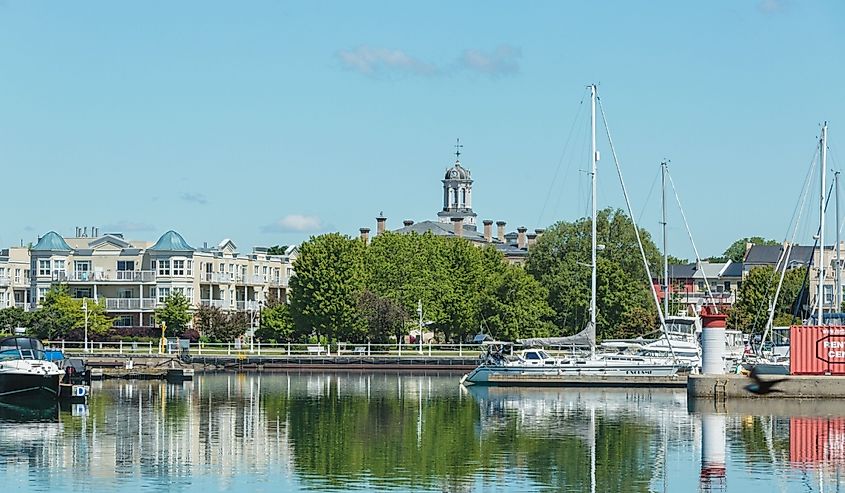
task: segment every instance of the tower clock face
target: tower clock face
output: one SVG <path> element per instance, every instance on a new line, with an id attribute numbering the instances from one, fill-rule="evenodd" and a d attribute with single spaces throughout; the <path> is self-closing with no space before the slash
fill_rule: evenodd
<path id="1" fill-rule="evenodd" d="M 458 174 L 456 170 L 452 170 L 450 174 L 452 178 L 457 178 Z"/>

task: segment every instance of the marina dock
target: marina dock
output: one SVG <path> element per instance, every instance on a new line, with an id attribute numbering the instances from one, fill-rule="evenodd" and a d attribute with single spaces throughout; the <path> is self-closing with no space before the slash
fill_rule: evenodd
<path id="1" fill-rule="evenodd" d="M 557 375 L 521 374 L 513 374 L 502 377 L 497 375 L 491 376 L 488 385 L 503 386 L 544 387 L 607 387 L 630 388 L 682 388 L 687 386 L 687 375 L 661 376 L 639 376 L 634 377 L 618 376 L 599 376 L 591 375 L 579 376 Z"/>
<path id="2" fill-rule="evenodd" d="M 775 386 L 773 391 L 765 395 L 758 395 L 745 388 L 753 382 L 748 376 L 733 374 L 724 375 L 690 375 L 687 387 L 689 400 L 696 399 L 835 399 L 845 398 L 845 376 L 813 375 L 762 375 L 762 379 L 766 380 L 785 379 Z"/>

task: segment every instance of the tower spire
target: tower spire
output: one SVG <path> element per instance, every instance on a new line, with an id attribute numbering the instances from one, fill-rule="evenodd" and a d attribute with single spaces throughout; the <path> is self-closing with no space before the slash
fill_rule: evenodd
<path id="1" fill-rule="evenodd" d="M 463 146 L 464 145 L 460 144 L 460 140 L 461 139 L 457 138 L 455 147 L 456 149 L 455 153 L 456 157 L 456 162 L 459 161 L 460 154 L 461 154 L 460 150 Z"/>

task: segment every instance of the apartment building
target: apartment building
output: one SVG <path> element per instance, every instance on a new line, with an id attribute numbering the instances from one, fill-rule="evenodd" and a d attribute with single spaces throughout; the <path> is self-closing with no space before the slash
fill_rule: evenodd
<path id="1" fill-rule="evenodd" d="M 27 265 L 30 272 L 28 305 L 30 309 L 36 308 L 52 285 L 56 283 L 67 284 L 71 296 L 103 301 L 116 327 L 154 327 L 154 311 L 171 293 L 183 293 L 193 307 L 214 306 L 227 310 L 259 312 L 262 305 L 271 299 L 286 301 L 293 263 L 298 252 L 297 246 L 288 247 L 282 255 L 270 255 L 267 248 L 256 247 L 249 253 L 240 253 L 232 240 L 227 239 L 215 246 L 192 247 L 177 231 L 167 231 L 155 242 L 128 240 L 119 233 L 87 236 L 78 230 L 76 236 L 65 238 L 52 231 L 44 235 L 28 251 Z"/>
<path id="2" fill-rule="evenodd" d="M 12 307 L 26 308 L 30 301 L 30 264 L 28 247 L 14 247 L 0 250 L 0 309 Z"/>

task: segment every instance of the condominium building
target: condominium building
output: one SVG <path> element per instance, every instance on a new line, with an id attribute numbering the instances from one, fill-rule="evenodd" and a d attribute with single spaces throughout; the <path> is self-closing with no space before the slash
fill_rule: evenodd
<path id="1" fill-rule="evenodd" d="M 267 248 L 256 247 L 248 254 L 239 253 L 234 241 L 227 239 L 215 246 L 192 247 L 177 231 L 167 231 L 155 242 L 128 240 L 118 233 L 90 236 L 80 235 L 64 238 L 51 230 L 26 252 L 25 266 L 30 273 L 28 281 L 28 297 L 20 297 L 30 310 L 38 306 L 51 286 L 57 283 L 66 284 L 72 297 L 103 301 L 108 315 L 113 317 L 115 327 L 154 327 L 154 311 L 171 293 L 182 293 L 194 308 L 202 305 L 218 307 L 222 309 L 258 312 L 263 304 L 272 299 L 286 301 L 293 263 L 299 250 L 294 246 L 288 247 L 282 255 L 270 255 Z M 7 262 L 6 270 L 16 268 Z M 18 301 L 18 289 L 13 294 Z"/>
<path id="2" fill-rule="evenodd" d="M 30 267 L 29 252 L 27 247 L 14 247 L 0 250 L 0 308 L 17 307 L 26 309 L 30 302 Z"/>

